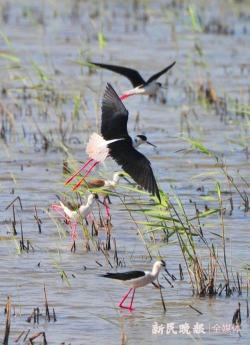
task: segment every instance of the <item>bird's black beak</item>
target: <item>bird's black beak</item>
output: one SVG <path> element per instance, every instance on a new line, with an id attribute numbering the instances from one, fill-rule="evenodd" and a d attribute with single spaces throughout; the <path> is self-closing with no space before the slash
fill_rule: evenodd
<path id="1" fill-rule="evenodd" d="M 95 200 L 103 205 L 105 204 L 99 199 L 99 198 L 98 194 L 94 194 L 95 198 Z"/>
<path id="2" fill-rule="evenodd" d="M 157 146 L 147 141 L 146 142 L 146 143 L 156 148 L 157 148 Z"/>
<path id="3" fill-rule="evenodd" d="M 130 180 L 129 182 L 129 179 L 128 179 L 124 176 L 122 176 L 123 179 L 130 184 L 132 184 Z"/>
<path id="4" fill-rule="evenodd" d="M 153 282 L 152 283 L 152 284 L 155 288 L 160 289 L 164 288 L 165 287 L 160 284 L 161 283 L 157 284 Z"/>

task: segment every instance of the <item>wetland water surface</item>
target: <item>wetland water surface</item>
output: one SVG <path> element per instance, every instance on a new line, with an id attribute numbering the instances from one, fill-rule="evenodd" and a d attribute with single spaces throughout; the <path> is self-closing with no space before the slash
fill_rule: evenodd
<path id="1" fill-rule="evenodd" d="M 248 1 L 98 1 L 6 1 L 1 1 L 0 58 L 1 91 L 0 112 L 1 119 L 0 182 L 0 252 L 1 258 L 0 271 L 1 339 L 5 332 L 5 318 L 4 309 L 7 297 L 12 296 L 10 345 L 24 332 L 17 343 L 28 343 L 28 338 L 39 332 L 45 332 L 48 344 L 154 344 L 193 344 L 249 344 L 249 320 L 247 316 L 247 286 L 250 263 L 249 244 L 249 208 L 248 200 L 250 189 L 249 142 L 250 10 Z M 165 86 L 163 97 L 155 102 L 144 97 L 131 97 L 124 103 L 130 112 L 129 125 L 131 133 L 145 133 L 157 149 L 145 146 L 140 149 L 150 160 L 160 186 L 176 204 L 175 194 L 180 198 L 189 217 L 195 217 L 195 202 L 200 212 L 220 207 L 221 211 L 200 219 L 203 234 L 210 247 L 213 242 L 219 258 L 223 263 L 222 229 L 224 228 L 228 269 L 233 292 L 230 296 L 198 297 L 192 294 L 192 288 L 181 250 L 176 237 L 171 237 L 168 243 L 158 236 L 148 247 L 154 259 L 151 261 L 140 234 L 146 231 L 143 224 L 136 225 L 118 197 L 112 197 L 111 211 L 112 215 L 111 250 L 98 250 L 98 241 L 106 243 L 106 231 L 100 228 L 98 238 L 89 239 L 90 250 L 86 250 L 86 239 L 80 229 L 75 253 L 70 252 L 71 244 L 67 225 L 59 221 L 57 215 L 48 210 L 51 204 L 57 202 L 56 194 L 66 192 L 71 195 L 70 188 L 64 186 L 63 163 L 66 158 L 75 168 L 86 159 L 85 146 L 90 133 L 97 130 L 100 122 L 100 102 L 106 83 L 110 82 L 119 93 L 130 88 L 129 82 L 123 77 L 104 70 L 90 70 L 85 63 L 90 60 L 137 67 L 146 78 L 176 60 L 176 65 L 168 75 L 161 78 Z M 122 264 L 117 270 L 150 269 L 158 253 L 166 260 L 168 271 L 178 278 L 170 285 L 161 274 L 159 279 L 167 310 L 163 312 L 159 290 L 150 285 L 136 292 L 135 312 L 120 310 L 115 306 L 127 288 L 98 276 L 116 267 L 114 238 L 116 242 L 118 260 Z M 238 306 L 241 302 L 241 333 L 226 330 Z M 208 252 L 199 237 L 196 241 L 198 256 L 203 260 L 204 270 L 208 268 Z M 45 320 L 44 285 L 45 283 L 50 313 L 55 310 L 57 322 Z M 220 159 L 193 148 L 187 138 L 195 138 Z M 92 175 L 111 177 L 115 164 L 108 160 L 103 168 Z M 36 307 L 40 308 L 39 324 L 26 321 Z M 6 208 L 19 195 L 23 207 L 15 200 L 15 226 L 13 226 L 13 207 Z M 21 225 L 25 244 L 30 243 L 30 250 L 20 250 Z M 119 193 L 128 195 L 127 202 L 131 202 L 126 182 L 122 182 Z M 224 284 L 222 274 L 217 266 L 216 287 Z M 181 332 L 180 324 L 189 324 L 190 330 Z M 218 184 L 221 191 L 223 206 L 218 203 Z M 41 223 L 41 234 L 36 219 L 35 206 Z M 184 279 L 180 281 L 179 264 L 183 267 Z M 239 277 L 242 295 L 237 289 L 237 272 Z M 94 213 L 98 220 L 98 209 L 95 205 Z M 132 212 L 132 218 L 141 218 Z M 176 333 L 171 332 L 172 322 Z M 33 341 L 43 342 L 40 337 Z"/>

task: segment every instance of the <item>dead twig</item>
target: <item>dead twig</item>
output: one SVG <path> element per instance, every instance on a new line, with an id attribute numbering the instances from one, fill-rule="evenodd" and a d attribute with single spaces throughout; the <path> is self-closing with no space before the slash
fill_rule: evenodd
<path id="1" fill-rule="evenodd" d="M 3 343 L 3 345 L 8 345 L 9 339 L 10 330 L 11 322 L 11 299 L 9 295 L 7 298 L 6 308 L 5 306 L 6 314 L 5 331 Z"/>

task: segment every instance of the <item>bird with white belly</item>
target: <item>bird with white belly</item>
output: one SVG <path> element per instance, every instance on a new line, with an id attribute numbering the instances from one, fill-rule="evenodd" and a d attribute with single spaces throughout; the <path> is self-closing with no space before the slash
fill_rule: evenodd
<path id="1" fill-rule="evenodd" d="M 133 86 L 133 89 L 128 90 L 124 92 L 120 97 L 121 101 L 131 96 L 136 95 L 147 95 L 151 97 L 156 97 L 158 91 L 162 88 L 162 84 L 156 80 L 161 76 L 166 73 L 174 66 L 176 62 L 174 62 L 159 72 L 158 72 L 153 75 L 146 81 L 144 79 L 138 71 L 134 69 L 122 66 L 106 64 L 101 63 L 91 62 L 89 63 L 95 66 L 106 69 L 124 76 L 129 79 Z"/>
<path id="2" fill-rule="evenodd" d="M 154 282 L 158 277 L 159 274 L 162 267 L 166 267 L 165 261 L 161 260 L 155 262 L 153 266 L 152 271 L 132 271 L 117 273 L 108 273 L 99 276 L 112 279 L 117 280 L 130 287 L 130 288 L 127 294 L 123 296 L 121 300 L 118 305 L 121 308 L 127 309 L 131 312 L 133 310 L 132 306 L 133 306 L 134 297 L 136 289 L 147 285 Z M 124 303 L 129 296 L 132 291 L 132 295 L 131 300 L 129 306 L 125 306 Z"/>
<path id="3" fill-rule="evenodd" d="M 91 193 L 88 197 L 86 204 L 79 204 L 73 205 L 69 203 L 65 202 L 63 203 L 60 199 L 59 201 L 59 205 L 57 204 L 53 204 L 51 205 L 51 209 L 55 211 L 59 214 L 64 217 L 65 222 L 70 225 L 71 229 L 71 237 L 74 242 L 77 238 L 77 234 L 76 227 L 78 222 L 82 219 L 87 219 L 87 218 L 92 212 L 95 200 L 100 202 L 98 195 L 96 194 Z"/>
<path id="4" fill-rule="evenodd" d="M 73 188 L 73 190 L 79 187 L 97 164 L 104 162 L 107 157 L 113 158 L 122 169 L 132 177 L 136 183 L 153 195 L 157 196 L 158 200 L 161 200 L 159 190 L 152 170 L 150 161 L 142 154 L 135 149 L 143 143 L 154 145 L 148 142 L 146 136 L 142 135 L 138 135 L 134 140 L 129 136 L 127 128 L 128 116 L 128 112 L 121 100 L 110 84 L 107 84 L 102 103 L 102 112 L 101 135 L 94 133 L 91 136 L 87 145 L 86 151 L 89 156 L 89 160 L 75 173 L 64 183 L 67 184 L 73 180 L 76 176 L 90 164 L 92 165 L 85 174 Z"/>

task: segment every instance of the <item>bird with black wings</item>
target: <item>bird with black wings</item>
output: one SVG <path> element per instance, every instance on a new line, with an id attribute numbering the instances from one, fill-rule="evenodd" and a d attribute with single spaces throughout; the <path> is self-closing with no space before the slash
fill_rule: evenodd
<path id="1" fill-rule="evenodd" d="M 160 71 L 151 76 L 148 80 L 145 80 L 137 70 L 123 66 L 106 64 L 102 63 L 90 62 L 90 64 L 106 69 L 124 76 L 130 81 L 133 86 L 133 89 L 128 90 L 123 93 L 120 98 L 123 100 L 133 95 L 139 95 L 139 94 L 143 95 L 156 96 L 157 92 L 162 86 L 161 82 L 157 82 L 157 79 L 161 76 L 166 73 L 174 66 L 176 62 L 175 61 Z"/>
<path id="2" fill-rule="evenodd" d="M 129 136 L 127 128 L 128 116 L 129 114 L 127 110 L 112 86 L 108 82 L 102 101 L 102 110 L 101 133 L 103 138 L 107 141 L 120 138 L 124 140 L 118 140 L 108 144 L 109 154 L 122 168 L 126 172 L 132 177 L 137 184 L 150 193 L 157 196 L 160 202 L 160 194 L 153 172 L 150 161 L 141 153 L 135 149 L 142 143 L 152 144 L 148 142 L 146 136 L 142 135 L 138 135 L 134 140 Z"/>
<path id="3" fill-rule="evenodd" d="M 160 202 L 160 194 L 152 169 L 150 161 L 136 149 L 141 143 L 146 143 L 155 146 L 148 141 L 146 135 L 137 135 L 134 140 L 129 136 L 127 128 L 128 116 L 129 114 L 121 100 L 111 85 L 108 83 L 103 97 L 102 106 L 101 135 L 94 133 L 91 135 L 85 151 L 89 157 L 88 161 L 75 173 L 66 181 L 66 185 L 70 182 L 83 170 L 91 163 L 93 163 L 84 176 L 73 188 L 73 190 L 77 189 L 85 180 L 85 179 L 97 164 L 104 161 L 108 156 L 112 157 L 122 169 L 132 177 L 137 184 L 150 193 L 157 196 Z"/>

